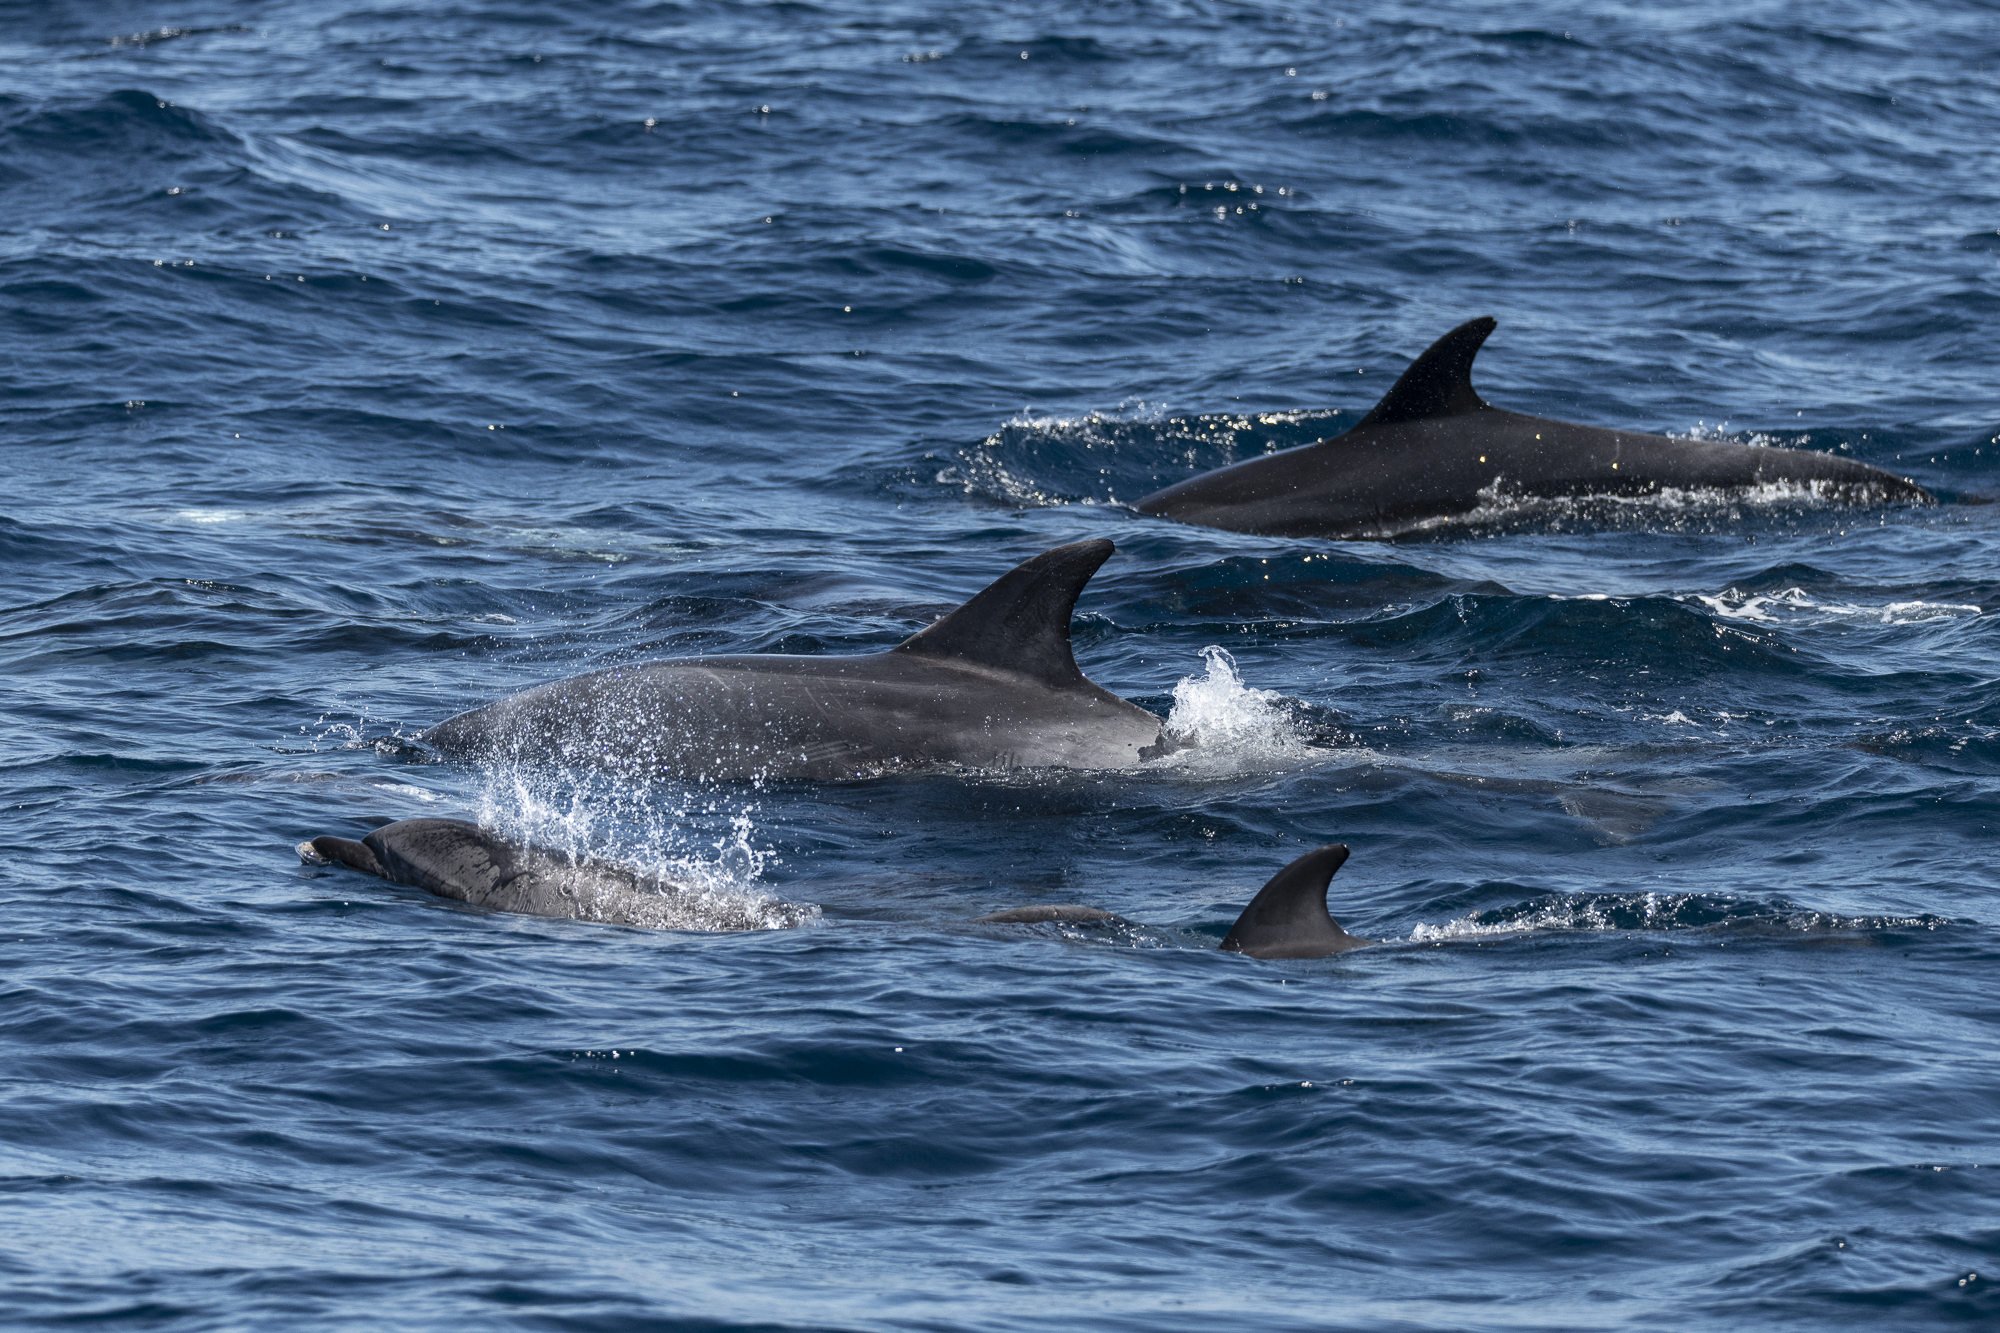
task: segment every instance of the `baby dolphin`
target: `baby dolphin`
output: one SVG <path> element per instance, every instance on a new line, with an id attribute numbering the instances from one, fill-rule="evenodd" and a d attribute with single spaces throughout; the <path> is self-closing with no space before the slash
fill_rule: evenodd
<path id="1" fill-rule="evenodd" d="M 671 774 L 708 780 L 853 779 L 941 767 L 1114 769 L 1132 766 L 1176 749 L 1157 716 L 1089 682 L 1073 660 L 1070 620 L 1082 587 L 1115 549 L 1108 539 L 1055 547 L 1022 563 L 952 612 L 888 651 L 854 656 L 739 655 L 690 658 L 605 670 L 534 688 L 449 719 L 417 738 L 449 758 L 513 762 L 589 763 L 642 775 Z"/>
<path id="2" fill-rule="evenodd" d="M 301 860 L 310 865 L 340 864 L 441 896 L 492 910 L 658 929 L 742 930 L 778 928 L 800 925 L 809 914 L 789 904 L 706 893 L 594 857 L 574 857 L 558 850 L 511 841 L 467 821 L 420 818 L 390 823 L 358 841 L 325 835 L 296 845 Z"/>
<path id="3" fill-rule="evenodd" d="M 1637 433 L 1528 416 L 1490 406 L 1473 387 L 1469 376 L 1475 356 L 1497 322 L 1484 316 L 1450 331 L 1417 358 L 1367 416 L 1344 435 L 1224 467 L 1152 493 L 1135 502 L 1138 511 L 1232 531 L 1285 537 L 1390 538 L 1515 497 L 1646 496 L 1668 491 L 1742 491 L 1779 482 L 1797 485 L 1819 500 L 1849 504 L 1934 503 L 1934 496 L 1913 482 L 1863 463 L 1828 453 Z"/>

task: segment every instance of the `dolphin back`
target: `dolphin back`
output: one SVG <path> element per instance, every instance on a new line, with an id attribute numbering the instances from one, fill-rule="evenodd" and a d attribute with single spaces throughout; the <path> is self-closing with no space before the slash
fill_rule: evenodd
<path id="1" fill-rule="evenodd" d="M 1331 878 L 1350 855 L 1346 845 L 1328 844 L 1304 854 L 1278 872 L 1248 904 L 1222 943 L 1220 949 L 1262 959 L 1318 958 L 1371 943 L 1344 931 L 1328 912 L 1326 898 Z"/>
<path id="2" fill-rule="evenodd" d="M 495 834 L 468 822 L 443 819 L 414 819 L 399 821 L 371 832 L 363 841 L 381 864 L 383 877 L 465 902 L 484 904 L 524 871 L 517 848 Z"/>
<path id="3" fill-rule="evenodd" d="M 955 610 L 897 646 L 895 653 L 951 659 L 1025 676 L 1054 688 L 1074 687 L 1086 679 L 1074 660 L 1070 636 L 1073 609 L 1086 583 L 1113 553 L 1115 545 L 1108 539 L 1094 539 L 1052 548 L 1020 564 Z"/>
<path id="4" fill-rule="evenodd" d="M 1498 323 L 1491 315 L 1470 320 L 1445 334 L 1416 359 L 1356 428 L 1466 414 L 1490 407 L 1471 385 L 1471 368 L 1479 350 Z"/>

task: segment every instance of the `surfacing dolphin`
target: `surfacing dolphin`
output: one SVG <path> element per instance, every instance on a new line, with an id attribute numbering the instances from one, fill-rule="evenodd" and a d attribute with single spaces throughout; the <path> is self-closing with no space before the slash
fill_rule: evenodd
<path id="1" fill-rule="evenodd" d="M 1112 769 L 1132 766 L 1177 749 L 1157 716 L 1094 685 L 1076 666 L 1069 639 L 1072 610 L 1085 583 L 1115 550 L 1112 541 L 1097 539 L 1053 548 L 1019 565 L 963 605 L 889 651 L 855 656 L 734 655 L 683 659 L 605 670 L 530 689 L 443 722 L 416 738 L 450 758 L 523 763 L 589 763 L 641 775 L 669 774 L 707 780 L 852 779 L 943 767 L 986 769 L 1041 767 Z"/>
<path id="2" fill-rule="evenodd" d="M 337 864 L 490 910 L 640 927 L 733 930 L 780 928 L 801 924 L 808 914 L 793 905 L 773 902 L 726 904 L 618 863 L 517 842 L 464 820 L 420 818 L 390 823 L 357 840 L 324 835 L 296 845 L 297 855 L 310 866 Z M 1312 850 L 1280 870 L 1249 903 L 1219 947 L 1259 959 L 1305 959 L 1322 957 L 1373 943 L 1344 931 L 1329 915 L 1326 899 L 1330 879 L 1348 857 L 1348 847 L 1334 843 Z M 1125 919 L 1100 909 L 1076 905 L 1033 905 L 975 918 L 989 924 L 1083 923 L 1123 924 Z M 686 899 L 699 898 L 698 911 L 689 911 Z"/>
<path id="3" fill-rule="evenodd" d="M 301 860 L 310 865 L 339 864 L 441 896 L 496 911 L 659 929 L 749 930 L 799 925 L 810 915 L 790 904 L 710 894 L 597 857 L 574 857 L 559 850 L 513 841 L 467 821 L 419 818 L 390 823 L 357 840 L 324 835 L 296 845 Z"/>
<path id="4" fill-rule="evenodd" d="M 1224 467 L 1152 493 L 1135 502 L 1137 510 L 1195 524 L 1249 533 L 1287 537 L 1389 538 L 1521 497 L 1654 496 L 1673 491 L 1742 493 L 1779 483 L 1799 488 L 1799 499 L 1847 504 L 1934 503 L 1934 496 L 1910 480 L 1835 454 L 1707 440 L 1681 439 L 1531 417 L 1491 406 L 1473 389 L 1470 373 L 1475 356 L 1497 322 L 1484 316 L 1448 332 L 1419 357 L 1366 417 L 1344 435 Z"/>
<path id="5" fill-rule="evenodd" d="M 1374 942 L 1348 933 L 1330 915 L 1326 900 L 1331 879 L 1350 854 L 1346 845 L 1328 843 L 1297 858 L 1272 877 L 1244 909 L 1220 945 L 1220 950 L 1262 959 L 1313 959 L 1366 946 Z M 1072 905 L 1049 905 L 1013 908 L 976 918 L 981 923 L 1120 922 L 1124 919 L 1095 908 Z"/>

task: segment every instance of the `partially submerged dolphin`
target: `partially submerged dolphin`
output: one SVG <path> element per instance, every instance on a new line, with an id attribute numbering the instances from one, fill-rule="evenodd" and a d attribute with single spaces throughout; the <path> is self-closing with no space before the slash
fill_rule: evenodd
<path id="1" fill-rule="evenodd" d="M 1092 684 L 1075 664 L 1070 641 L 1071 611 L 1085 583 L 1115 550 L 1112 541 L 1096 539 L 1053 548 L 1021 564 L 954 611 L 889 651 L 855 656 L 734 655 L 683 659 L 605 670 L 530 689 L 443 722 L 416 738 L 448 757 L 486 761 L 588 763 L 640 774 L 671 774 L 703 779 L 853 779 L 928 768 L 1126 768 L 1178 748 L 1155 715 Z"/>
<path id="2" fill-rule="evenodd" d="M 1152 493 L 1135 502 L 1137 510 L 1199 525 L 1274 536 L 1384 539 L 1518 497 L 1647 496 L 1669 491 L 1744 491 L 1777 483 L 1793 485 L 1814 500 L 1849 504 L 1934 503 L 1932 494 L 1907 479 L 1835 454 L 1637 433 L 1526 416 L 1491 406 L 1471 386 L 1473 358 L 1497 322 L 1482 316 L 1448 332 L 1419 357 L 1366 417 L 1344 435 L 1224 467 Z"/>
<path id="3" fill-rule="evenodd" d="M 1295 959 L 1316 958 L 1365 946 L 1373 942 L 1347 933 L 1330 915 L 1326 901 L 1331 878 L 1350 856 L 1346 845 L 1330 844 L 1315 849 L 1294 860 L 1274 876 L 1251 901 L 1222 942 L 1220 949 L 1262 959 Z"/>
<path id="4" fill-rule="evenodd" d="M 1298 857 L 1273 876 L 1244 909 L 1220 945 L 1220 950 L 1262 959 L 1305 959 L 1322 957 L 1371 944 L 1369 940 L 1347 933 L 1330 915 L 1326 901 L 1331 878 L 1350 856 L 1345 844 L 1327 844 Z M 1124 919 L 1098 909 L 1072 904 L 1013 908 L 976 918 L 981 923 L 1120 922 Z"/>
<path id="5" fill-rule="evenodd" d="M 733 905 L 702 894 L 698 916 L 682 906 L 693 890 L 606 860 L 515 842 L 465 820 L 418 818 L 390 823 L 357 840 L 325 835 L 297 844 L 296 852 L 307 865 L 339 864 L 444 897 L 493 910 L 650 928 L 757 929 L 799 925 L 809 914 L 789 904 L 737 902 Z M 1344 931 L 1328 914 L 1326 897 L 1330 879 L 1349 855 L 1346 846 L 1335 844 L 1311 850 L 1279 871 L 1250 902 L 1221 944 L 1220 949 L 1262 959 L 1315 959 L 1372 943 Z M 1010 909 L 976 918 L 981 923 L 1026 924 L 1055 922 L 1122 924 L 1124 919 L 1101 909 L 1074 905 L 1037 905 Z"/>
<path id="6" fill-rule="evenodd" d="M 513 841 L 466 821 L 419 817 L 387 824 L 358 841 L 325 835 L 296 845 L 301 860 L 310 865 L 340 864 L 445 897 L 492 910 L 649 928 L 760 929 L 801 924 L 808 914 L 789 904 L 708 894 L 689 886 L 653 877 L 621 864 L 592 857 L 575 857 L 558 850 Z"/>

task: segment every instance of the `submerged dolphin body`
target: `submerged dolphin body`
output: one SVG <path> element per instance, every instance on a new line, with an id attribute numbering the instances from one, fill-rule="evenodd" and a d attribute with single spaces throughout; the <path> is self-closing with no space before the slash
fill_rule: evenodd
<path id="1" fill-rule="evenodd" d="M 754 929 L 799 925 L 808 914 L 788 904 L 737 904 L 733 911 L 713 898 L 613 862 L 511 841 L 475 824 L 459 820 L 420 818 L 389 823 L 358 841 L 325 835 L 297 844 L 296 852 L 307 865 L 341 864 L 398 883 L 491 910 L 649 928 Z M 1372 943 L 1347 933 L 1329 915 L 1325 901 L 1330 879 L 1349 854 L 1345 845 L 1327 845 L 1306 853 L 1277 873 L 1251 901 L 1221 944 L 1220 949 L 1262 959 L 1315 959 Z M 1080 905 L 1037 905 L 1008 909 L 975 919 L 984 924 L 1076 923 L 1125 924 L 1124 917 Z M 692 895 L 702 899 L 696 920 L 678 904 Z"/>
<path id="2" fill-rule="evenodd" d="M 325 835 L 297 845 L 297 853 L 308 865 L 339 863 L 391 881 L 491 910 L 648 928 L 757 929 L 800 924 L 806 914 L 787 904 L 730 899 L 650 876 L 621 864 L 512 841 L 466 821 L 423 818 L 392 822 L 358 841 Z"/>
<path id="3" fill-rule="evenodd" d="M 951 613 L 889 651 L 855 656 L 739 655 L 684 659 L 606 670 L 541 686 L 445 721 L 417 738 L 448 757 L 486 761 L 587 763 L 645 775 L 670 774 L 701 779 L 854 779 L 929 768 L 1126 768 L 1177 748 L 1156 716 L 1092 684 L 1075 664 L 1070 641 L 1071 612 L 1084 585 L 1115 549 L 1100 539 L 1053 548 L 1021 564 Z"/>
<path id="4" fill-rule="evenodd" d="M 1527 416 L 1490 406 L 1471 386 L 1473 358 L 1497 322 L 1482 316 L 1444 335 L 1415 361 L 1367 416 L 1344 435 L 1224 467 L 1144 496 L 1134 508 L 1192 524 L 1273 536 L 1386 539 L 1521 497 L 1655 496 L 1674 491 L 1742 491 L 1789 483 L 1817 500 L 1849 504 L 1932 503 L 1935 497 L 1915 483 L 1864 463 L 1825 453 L 1621 431 Z"/>

